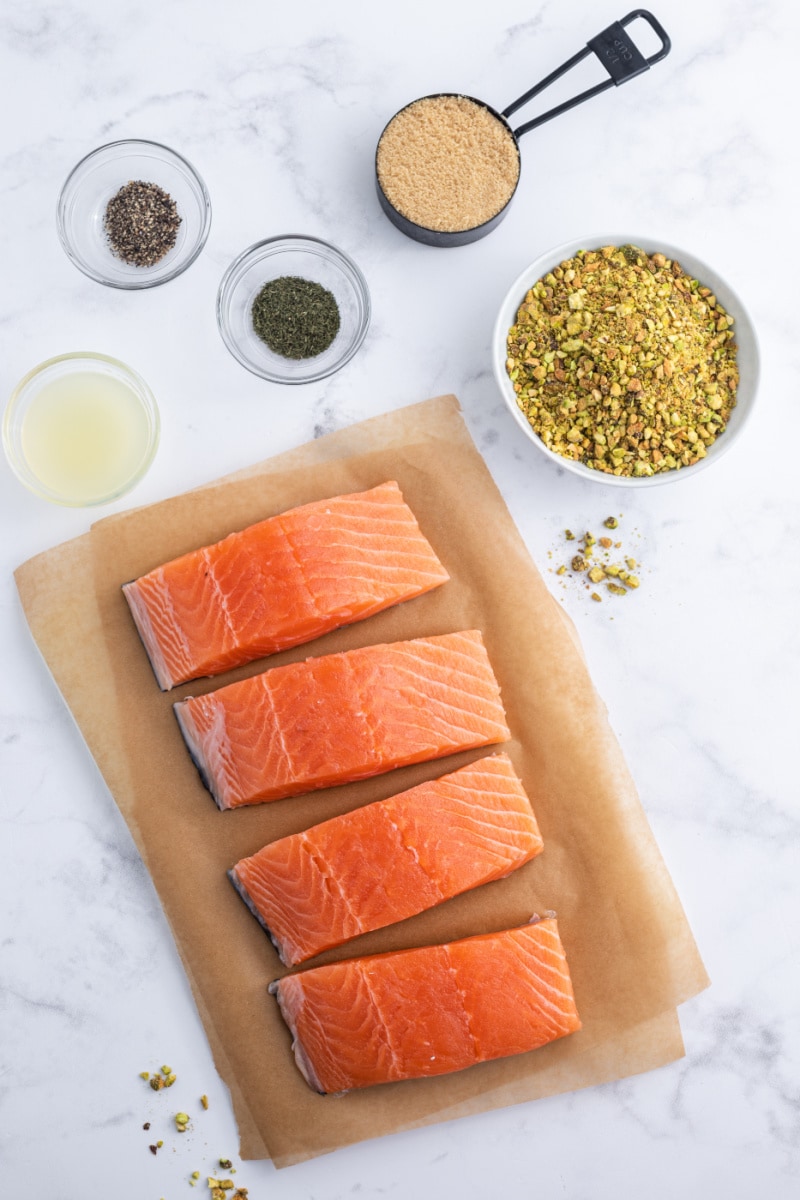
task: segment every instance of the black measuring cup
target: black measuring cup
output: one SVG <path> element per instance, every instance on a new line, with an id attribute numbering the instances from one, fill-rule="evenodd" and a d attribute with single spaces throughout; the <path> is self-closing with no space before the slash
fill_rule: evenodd
<path id="1" fill-rule="evenodd" d="M 468 100 L 489 112 L 503 127 L 513 140 L 519 156 L 519 139 L 522 135 L 614 86 L 618 86 L 643 73 L 666 57 L 671 48 L 670 38 L 655 17 L 647 10 L 637 8 L 590 40 L 585 47 L 499 113 L 485 102 L 460 93 L 440 93 L 420 98 L 426 100 L 452 96 Z M 592 53 L 596 55 L 608 72 L 609 78 L 512 130 L 508 119 L 511 115 Z M 452 231 L 437 231 L 415 223 L 398 211 L 383 191 L 378 174 L 378 150 L 376 150 L 375 175 L 379 201 L 383 211 L 395 226 L 412 239 L 430 245 L 443 247 L 464 245 L 476 241 L 490 233 L 505 216 L 519 184 L 519 176 L 511 194 L 501 209 L 482 224 L 464 230 Z M 646 21 L 661 41 L 661 49 L 646 59 L 626 32 L 626 27 L 638 17 Z M 420 100 L 415 100 L 395 114 L 382 132 L 381 138 L 398 115 Z"/>

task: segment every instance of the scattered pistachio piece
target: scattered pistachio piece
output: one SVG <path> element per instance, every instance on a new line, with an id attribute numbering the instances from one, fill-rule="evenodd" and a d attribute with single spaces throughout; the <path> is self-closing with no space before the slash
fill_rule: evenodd
<path id="1" fill-rule="evenodd" d="M 569 529 L 565 529 L 565 536 L 566 540 L 574 540 L 575 536 L 573 532 Z"/>
<path id="2" fill-rule="evenodd" d="M 592 583 L 600 583 L 605 577 L 605 572 L 602 567 L 596 566 L 589 570 L 588 576 Z"/>
<path id="3" fill-rule="evenodd" d="M 232 1163 L 230 1159 L 219 1158 L 219 1166 L 223 1169 L 228 1170 L 232 1167 Z"/>
<path id="4" fill-rule="evenodd" d="M 164 1143 L 163 1144 L 163 1140 L 158 1140 L 156 1144 L 157 1148 L 162 1148 Z"/>
<path id="5" fill-rule="evenodd" d="M 172 1067 L 165 1065 L 161 1065 L 161 1071 L 165 1076 L 169 1076 L 172 1072 Z"/>
<path id="6" fill-rule="evenodd" d="M 206 1094 L 202 1094 L 200 1098 L 201 1105 L 204 1110 L 208 1110 L 209 1104 L 208 1098 Z"/>
<path id="7" fill-rule="evenodd" d="M 585 558 L 580 555 L 575 555 L 571 562 L 572 570 L 576 572 L 581 572 L 585 570 L 587 565 Z"/>
<path id="8" fill-rule="evenodd" d="M 146 1071 L 142 1071 L 144 1072 L 140 1072 L 140 1076 L 143 1080 L 148 1081 L 150 1078 L 150 1073 Z"/>
<path id="9" fill-rule="evenodd" d="M 591 599 L 597 602 L 601 602 L 602 598 L 597 592 L 591 592 Z"/>
<path id="10" fill-rule="evenodd" d="M 625 587 L 617 584 L 612 583 L 608 583 L 607 587 L 609 591 L 616 595 L 626 595 L 627 593 Z"/>

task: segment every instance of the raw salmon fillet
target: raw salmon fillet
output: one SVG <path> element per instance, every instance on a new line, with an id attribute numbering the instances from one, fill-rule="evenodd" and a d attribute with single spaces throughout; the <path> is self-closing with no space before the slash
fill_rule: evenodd
<path id="1" fill-rule="evenodd" d="M 541 852 L 542 841 L 530 802 L 507 754 L 487 756 L 454 772 L 274 842 L 236 864 L 229 873 L 232 882 L 272 938 L 284 963 L 291 966 L 366 932 L 404 919 L 474 887 L 505 876 Z"/>
<path id="2" fill-rule="evenodd" d="M 396 767 L 442 757 L 453 752 L 501 742 L 509 738 L 500 692 L 479 631 L 470 631 L 365 647 L 282 666 L 204 695 L 183 700 L 173 706 L 186 742 L 204 781 L 221 809 L 277 799 L 378 774 Z"/>
<path id="3" fill-rule="evenodd" d="M 217 543 L 188 553 L 125 585 L 122 589 L 162 691 L 200 676 L 211 676 L 266 655 L 314 639 L 335 628 L 363 619 L 392 605 L 424 593 L 448 580 L 448 575 L 420 529 L 396 482 L 390 481 L 371 490 L 304 505 L 234 533 Z"/>
<path id="4" fill-rule="evenodd" d="M 489 1060 L 532 1050 L 581 1028 L 567 963 L 555 919 L 549 918 L 513 929 L 439 945 L 347 960 L 286 976 L 270 985 L 292 1035 L 296 1063 L 310 1086 L 320 1093 L 334 1093 L 376 1084 L 449 1073 Z"/>

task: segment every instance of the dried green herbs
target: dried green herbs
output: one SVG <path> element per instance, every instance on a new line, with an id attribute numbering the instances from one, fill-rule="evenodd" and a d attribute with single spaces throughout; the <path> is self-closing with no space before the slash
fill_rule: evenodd
<path id="1" fill-rule="evenodd" d="M 718 435 L 724 431 L 735 401 L 739 378 L 732 319 L 708 287 L 683 272 L 679 264 L 660 253 L 649 254 L 635 246 L 610 247 L 582 252 L 558 266 L 528 290 L 509 333 L 507 367 L 520 408 L 544 443 L 555 452 L 594 469 L 619 476 L 643 477 L 692 465 L 704 457 Z"/>
<path id="2" fill-rule="evenodd" d="M 275 353 L 283 357 L 297 360 L 315 357 L 325 351 L 333 342 L 340 328 L 340 312 L 335 298 L 329 290 L 317 282 L 294 276 L 284 276 L 269 281 L 261 289 L 254 300 L 251 313 L 253 328 L 258 337 Z"/>
<path id="3" fill-rule="evenodd" d="M 104 224 L 110 247 L 115 256 L 128 264 L 140 267 L 153 267 L 174 247 L 181 222 L 174 199 L 155 183 L 140 181 L 129 181 L 109 201 L 105 211 Z"/>

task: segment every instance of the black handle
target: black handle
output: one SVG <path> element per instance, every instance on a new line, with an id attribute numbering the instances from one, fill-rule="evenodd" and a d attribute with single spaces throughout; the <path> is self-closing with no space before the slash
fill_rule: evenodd
<path id="1" fill-rule="evenodd" d="M 617 86 L 642 73 L 666 57 L 671 48 L 670 38 L 655 17 L 647 10 L 637 8 L 589 41 L 585 47 L 505 109 L 502 115 L 507 118 L 593 52 L 609 73 L 608 79 L 513 130 L 515 138 L 588 100 L 613 86 Z M 661 40 L 661 49 L 646 60 L 626 32 L 624 28 L 637 18 L 643 18 Z"/>

